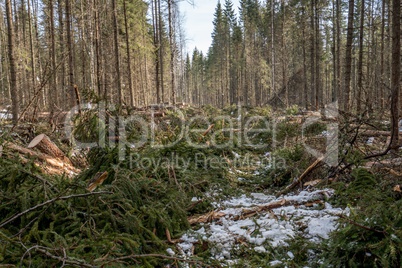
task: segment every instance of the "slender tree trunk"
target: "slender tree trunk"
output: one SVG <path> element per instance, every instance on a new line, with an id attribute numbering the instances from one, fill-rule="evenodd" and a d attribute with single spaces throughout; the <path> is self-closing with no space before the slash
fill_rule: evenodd
<path id="1" fill-rule="evenodd" d="M 315 78 L 316 80 L 314 84 L 315 84 L 315 110 L 320 110 L 318 109 L 322 106 L 323 96 L 323 92 L 321 89 L 321 77 L 320 73 L 321 69 L 320 62 L 321 62 L 320 58 L 321 56 L 320 41 L 321 39 L 319 25 L 319 10 L 317 1 L 316 0 L 314 7 L 314 16 L 315 24 L 314 22 L 315 32 Z"/>
<path id="2" fill-rule="evenodd" d="M 158 0 L 157 2 L 158 6 L 158 22 L 159 26 L 158 30 L 159 38 L 159 51 L 160 71 L 160 77 L 161 97 L 161 101 L 164 102 L 165 95 L 164 80 L 164 55 L 163 42 L 163 37 L 162 24 L 163 26 L 162 20 L 161 1 L 162 0 Z"/>
<path id="3" fill-rule="evenodd" d="M 156 52 L 155 59 L 155 73 L 156 93 L 156 99 L 157 103 L 161 103 L 161 99 L 160 80 L 160 52 L 161 46 L 158 33 L 159 31 L 158 9 L 157 0 L 153 0 L 152 2 L 151 0 L 152 6 L 152 10 L 153 30 L 154 44 Z"/>
<path id="4" fill-rule="evenodd" d="M 349 0 L 348 24 L 347 33 L 346 53 L 345 58 L 344 86 L 343 99 L 343 106 L 345 111 L 349 111 L 350 107 L 350 87 L 351 77 L 352 55 L 352 50 L 353 34 L 354 12 L 354 0 Z"/>
<path id="5" fill-rule="evenodd" d="M 99 5 L 98 1 L 94 6 L 95 10 L 94 9 L 95 31 L 95 43 L 96 63 L 96 76 L 97 92 L 99 97 L 101 97 L 103 92 L 101 83 L 102 79 L 102 74 L 101 67 L 102 69 L 101 54 L 102 56 L 101 49 L 101 43 L 100 26 L 99 9 L 98 11 Z"/>
<path id="6" fill-rule="evenodd" d="M 302 19 L 303 23 L 302 28 L 302 44 L 303 64 L 303 78 L 304 76 L 303 83 L 303 94 L 304 96 L 302 97 L 303 101 L 303 105 L 307 110 L 308 108 L 308 94 L 307 75 L 307 68 L 306 49 L 306 44 L 305 40 L 306 36 L 305 31 L 305 12 L 304 14 L 305 9 L 306 8 L 302 7 Z"/>
<path id="7" fill-rule="evenodd" d="M 365 1 L 361 0 L 360 4 L 361 4 L 360 18 L 359 35 L 359 50 L 358 63 L 357 84 L 357 114 L 360 114 L 362 110 L 362 101 L 363 81 L 363 48 L 364 28 L 364 9 Z"/>
<path id="8" fill-rule="evenodd" d="M 21 98 L 21 104 L 25 106 L 25 101 L 29 99 L 29 97 L 27 97 L 31 94 L 29 92 L 32 87 L 31 88 L 30 81 L 30 75 L 28 69 L 29 68 L 24 68 L 24 70 L 22 70 L 22 81 L 21 90 L 23 95 Z M 29 45 L 27 42 L 28 38 L 27 39 L 26 23 L 28 19 L 25 8 L 26 7 L 25 0 L 21 0 L 20 6 L 22 7 L 21 12 L 22 30 L 22 42 L 24 51 L 28 51 L 30 50 Z M 24 63 L 26 66 L 30 65 L 29 58 L 25 56 Z"/>
<path id="9" fill-rule="evenodd" d="M 173 0 L 167 0 L 168 6 L 168 14 L 169 34 L 170 55 L 170 64 L 171 84 L 172 102 L 174 106 L 176 103 L 176 95 L 175 74 L 175 55 L 176 51 L 175 46 L 173 20 Z"/>
<path id="10" fill-rule="evenodd" d="M 50 108 L 51 114 L 53 114 L 55 108 L 58 104 L 58 97 L 57 82 L 56 61 L 55 37 L 54 24 L 54 5 L 53 0 L 49 0 L 49 8 L 50 30 L 50 37 L 51 47 L 50 51 L 51 65 L 51 75 L 52 77 L 50 85 L 50 96 L 51 98 L 50 103 L 51 107 Z"/>
<path id="11" fill-rule="evenodd" d="M 88 65 L 87 56 L 86 58 L 88 47 L 83 44 L 88 44 L 87 40 L 86 39 L 86 34 L 88 25 L 89 24 L 85 22 L 85 18 L 84 5 L 83 1 L 80 1 L 80 30 L 79 28 L 81 43 L 82 43 L 80 51 L 81 53 L 81 87 L 84 88 L 88 88 L 87 76 L 87 72 L 91 69 L 87 67 Z"/>
<path id="12" fill-rule="evenodd" d="M 310 109 L 312 109 L 316 108 L 316 97 L 315 99 L 316 91 L 316 86 L 315 81 L 316 83 L 315 73 L 316 75 L 315 68 L 315 43 L 314 39 L 315 35 L 315 21 L 314 17 L 315 5 L 315 0 L 311 0 L 310 11 L 311 11 L 310 16 L 310 73 L 311 81 L 310 100 L 311 104 L 310 105 Z"/>
<path id="13" fill-rule="evenodd" d="M 282 49 L 283 53 L 282 54 L 282 83 L 285 90 L 285 104 L 287 108 L 289 105 L 289 96 L 287 82 L 287 76 L 286 72 L 287 72 L 286 68 L 287 62 L 286 55 L 287 51 L 285 39 L 285 34 L 286 36 L 285 29 L 286 11 L 285 6 L 285 2 L 286 1 L 282 0 L 281 4 L 282 6 L 283 17 L 282 22 L 282 36 L 281 34 Z"/>
<path id="14" fill-rule="evenodd" d="M 392 0 L 392 52 L 391 85 L 391 116 L 392 132 L 391 139 L 390 148 L 395 151 L 399 148 L 399 102 L 400 82 L 401 62 L 400 58 L 401 54 L 401 45 L 400 41 L 401 37 L 401 22 L 400 24 L 401 16 L 401 0 Z"/>
<path id="15" fill-rule="evenodd" d="M 337 90 L 336 86 L 337 82 L 337 75 L 336 56 L 336 8 L 335 0 L 332 0 L 332 25 L 333 23 L 332 32 L 332 37 L 333 41 L 332 42 L 332 49 L 331 47 L 332 53 L 332 63 L 333 69 L 332 67 L 333 75 L 332 89 L 331 96 L 331 102 L 335 101 L 337 97 Z"/>
<path id="16" fill-rule="evenodd" d="M 58 21 L 59 25 L 58 26 L 59 46 L 58 50 L 60 57 L 62 60 L 60 73 L 59 80 L 61 91 L 61 95 L 64 100 L 66 97 L 66 93 L 68 94 L 66 91 L 66 66 L 64 62 L 65 56 L 65 41 L 64 37 L 65 31 L 64 24 L 65 24 L 64 20 L 63 11 L 63 0 L 59 0 L 57 1 L 58 5 Z M 68 102 L 63 102 L 63 103 L 62 107 L 65 108 L 69 105 Z"/>
<path id="17" fill-rule="evenodd" d="M 275 86 L 276 86 L 275 77 L 275 67 L 276 63 L 275 54 L 275 31 L 274 27 L 275 7 L 275 0 L 271 0 L 271 63 L 272 67 L 271 68 L 272 72 L 271 77 L 272 75 L 272 85 L 271 85 L 273 97 L 277 96 L 276 95 L 276 91 Z"/>
<path id="18" fill-rule="evenodd" d="M 121 80 L 120 65 L 120 55 L 119 51 L 118 32 L 117 9 L 117 7 L 116 0 L 112 0 L 113 15 L 113 19 L 114 39 L 115 64 L 116 76 L 117 76 L 116 81 L 117 90 L 118 96 L 118 100 L 119 106 L 123 105 L 122 88 Z"/>
<path id="19" fill-rule="evenodd" d="M 383 110 L 385 106 L 385 102 L 384 85 L 384 56 L 385 40 L 384 42 L 385 36 L 385 0 L 382 1 L 381 16 L 382 19 L 381 24 L 381 43 L 380 62 L 380 84 L 379 88 L 380 92 L 380 109 Z"/>
<path id="20" fill-rule="evenodd" d="M 17 125 L 19 112 L 19 107 L 18 90 L 17 85 L 16 70 L 14 46 L 13 22 L 12 13 L 12 8 L 10 0 L 6 0 L 6 11 L 7 23 L 8 45 L 8 55 L 9 59 L 10 77 L 10 88 L 12 104 L 12 109 L 13 123 Z"/>
<path id="21" fill-rule="evenodd" d="M 341 38 L 341 26 L 340 28 L 341 20 L 341 12 L 340 1 L 342 0 L 336 0 L 336 79 L 336 100 L 339 100 L 338 101 L 343 98 L 340 97 L 343 96 L 340 91 L 341 89 Z"/>
<path id="22" fill-rule="evenodd" d="M 30 0 L 28 0 L 27 3 L 28 20 L 29 34 L 30 55 L 30 57 L 31 73 L 32 89 L 35 90 L 36 86 L 36 70 L 35 51 L 33 37 L 32 28 L 32 24 L 31 9 Z M 30 94 L 28 94 L 29 98 L 31 98 Z"/>
<path id="23" fill-rule="evenodd" d="M 72 24 L 71 12 L 70 1 L 66 0 L 65 2 L 66 16 L 66 20 L 67 42 L 68 54 L 69 76 L 69 88 L 70 104 L 71 106 L 75 106 L 77 104 L 76 101 L 74 85 L 74 62 L 72 33 L 72 28 L 71 24 Z"/>
<path id="24" fill-rule="evenodd" d="M 126 40 L 126 47 L 127 59 L 128 77 L 129 85 L 130 99 L 130 103 L 132 107 L 135 105 L 135 95 L 133 85 L 132 73 L 131 60 L 131 56 L 130 49 L 131 51 L 130 42 L 130 36 L 128 24 L 127 15 L 126 0 L 123 1 L 124 22 L 125 29 L 126 35 L 125 34 Z"/>

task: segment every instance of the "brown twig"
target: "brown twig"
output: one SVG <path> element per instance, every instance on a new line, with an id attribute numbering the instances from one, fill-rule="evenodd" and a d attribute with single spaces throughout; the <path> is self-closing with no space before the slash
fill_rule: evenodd
<path id="1" fill-rule="evenodd" d="M 320 157 L 307 168 L 297 180 L 293 181 L 293 183 L 289 185 L 283 190 L 276 194 L 277 197 L 281 195 L 285 194 L 292 190 L 297 185 L 302 182 L 305 177 L 307 177 L 307 175 L 324 159 L 323 155 L 322 157 Z"/>
<path id="2" fill-rule="evenodd" d="M 67 256 L 64 250 L 63 256 L 64 254 L 64 257 L 62 257 L 54 255 L 48 251 L 37 245 L 27 250 L 34 249 L 39 252 L 40 252 L 53 259 L 61 261 L 64 264 L 66 264 L 78 267 L 83 267 L 94 268 L 99 266 L 94 266 L 86 263 L 83 261 L 77 260 L 73 260 L 67 257 Z M 21 261 L 22 263 L 22 259 L 23 259 L 22 257 Z"/>
<path id="3" fill-rule="evenodd" d="M 377 230 L 370 227 L 365 226 L 358 223 L 348 218 L 344 215 L 342 215 L 342 214 L 338 216 L 343 219 L 344 219 L 351 224 L 358 227 L 366 230 L 371 231 L 378 233 L 385 234 L 389 234 L 385 231 Z"/>
<path id="4" fill-rule="evenodd" d="M 77 85 L 75 83 L 74 85 L 74 90 L 76 98 L 77 108 L 78 106 L 78 112 L 80 116 L 82 112 L 81 109 L 81 100 L 79 90 Z"/>
<path id="5" fill-rule="evenodd" d="M 197 260 L 190 260 L 182 258 L 164 255 L 162 254 L 134 254 L 132 255 L 127 256 L 116 258 L 117 259 L 113 259 L 109 262 L 118 261 L 119 261 L 127 259 L 149 258 L 151 257 L 155 258 L 159 258 L 164 259 L 178 261 L 197 264 L 206 265 L 202 267 L 208 267 L 207 265 L 202 262 Z"/>
<path id="6" fill-rule="evenodd" d="M 208 128 L 202 135 L 204 137 L 211 131 L 214 126 L 214 124 L 211 124 Z"/>

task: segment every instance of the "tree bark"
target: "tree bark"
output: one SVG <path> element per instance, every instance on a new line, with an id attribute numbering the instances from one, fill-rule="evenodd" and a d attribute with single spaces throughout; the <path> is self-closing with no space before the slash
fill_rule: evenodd
<path id="1" fill-rule="evenodd" d="M 59 149 L 56 144 L 53 143 L 48 136 L 44 134 L 41 134 L 37 136 L 29 143 L 28 147 L 29 149 L 34 148 L 36 148 L 41 152 L 48 155 L 59 159 L 68 164 L 72 166 L 73 165 L 71 161 L 64 153 L 64 152 Z"/>
<path id="2" fill-rule="evenodd" d="M 343 107 L 346 112 L 349 111 L 350 107 L 350 88 L 351 76 L 352 54 L 353 31 L 354 15 L 354 0 L 349 0 L 348 24 L 347 33 L 346 53 L 345 60 L 345 70 L 344 74 L 345 78 L 344 82 L 343 103 Z"/>
<path id="3" fill-rule="evenodd" d="M 8 44 L 8 55 L 9 59 L 10 77 L 10 88 L 12 104 L 12 108 L 13 124 L 17 124 L 18 120 L 19 110 L 19 101 L 16 72 L 15 54 L 14 49 L 14 42 L 15 44 L 14 37 L 13 27 L 12 8 L 10 0 L 6 0 L 6 12 L 7 22 Z"/>
<path id="4" fill-rule="evenodd" d="M 340 61 L 341 55 L 341 26 L 340 28 L 341 20 L 341 12 L 340 1 L 342 0 L 336 0 L 336 51 L 336 82 L 336 100 L 340 100 L 342 95 L 340 91 L 341 87 L 341 59 Z"/>
<path id="5" fill-rule="evenodd" d="M 360 18 L 359 35 L 359 51 L 358 62 L 357 93 L 357 112 L 358 116 L 361 112 L 362 108 L 362 101 L 363 81 L 363 48 L 364 28 L 364 10 L 365 0 L 361 0 L 360 4 L 361 4 Z"/>
<path id="6" fill-rule="evenodd" d="M 159 30 L 158 9 L 157 0 L 153 0 L 151 1 L 152 9 L 153 33 L 154 43 L 156 53 L 155 58 L 155 73 L 156 93 L 156 102 L 159 103 L 161 102 L 161 98 L 160 81 L 159 76 L 160 78 L 160 46 L 161 46 L 158 34 Z"/>
<path id="7" fill-rule="evenodd" d="M 161 102 L 164 102 L 165 95 L 164 80 L 164 54 L 163 37 L 162 24 L 163 26 L 162 20 L 161 1 L 162 0 L 158 0 L 157 2 L 158 6 L 158 22 L 159 26 L 158 30 L 159 40 L 159 52 L 160 72 L 160 78 L 161 98 Z"/>
<path id="8" fill-rule="evenodd" d="M 124 0 L 123 3 L 124 23 L 126 35 L 126 44 L 127 62 L 129 86 L 130 98 L 130 103 L 132 107 L 135 105 L 135 94 L 133 84 L 132 73 L 131 60 L 131 56 L 130 49 L 131 51 L 130 42 L 130 37 L 128 24 L 127 13 L 126 0 Z"/>
<path id="9" fill-rule="evenodd" d="M 64 58 L 65 48 L 65 42 L 64 35 L 65 33 L 63 13 L 63 5 L 62 0 L 57 0 L 58 4 L 58 15 L 59 29 L 58 33 L 59 37 L 59 46 L 58 50 L 60 57 L 60 58 Z M 65 96 L 66 78 L 66 66 L 64 62 L 64 60 L 61 64 L 61 70 L 59 79 L 60 87 L 62 90 L 62 96 Z M 68 106 L 68 102 L 64 102 L 62 107 L 66 107 Z"/>
<path id="10" fill-rule="evenodd" d="M 173 21 L 173 0 L 169 0 L 167 1 L 168 5 L 168 14 L 169 34 L 170 55 L 170 66 L 171 82 L 172 104 L 175 105 L 176 103 L 176 94 L 175 75 L 175 52 L 176 54 L 175 46 L 175 42 L 174 38 L 175 38 L 174 32 Z"/>
<path id="11" fill-rule="evenodd" d="M 81 171 L 70 164 L 65 162 L 58 158 L 53 157 L 49 155 L 31 150 L 9 142 L 7 142 L 6 144 L 5 142 L 5 147 L 19 152 L 22 154 L 37 158 L 38 159 L 45 162 L 46 164 L 50 165 L 53 170 L 57 169 L 61 170 L 61 174 L 63 172 L 67 173 L 67 175 L 77 174 Z"/>
<path id="12" fill-rule="evenodd" d="M 50 36 L 50 45 L 51 71 L 51 75 L 52 79 L 50 81 L 50 98 L 51 96 L 50 103 L 50 107 L 51 115 L 53 115 L 54 110 L 56 106 L 58 106 L 57 78 L 56 69 L 56 51 L 55 47 L 54 14 L 54 7 L 53 0 L 49 0 L 49 14 L 50 30 L 49 28 Z"/>
<path id="13" fill-rule="evenodd" d="M 115 63 L 116 77 L 117 75 L 116 82 L 119 108 L 123 105 L 122 88 L 121 80 L 120 65 L 120 55 L 119 51 L 118 32 L 117 9 L 117 7 L 116 0 L 112 0 L 113 15 L 113 19 L 114 39 L 114 43 Z"/>
<path id="14" fill-rule="evenodd" d="M 385 43 L 384 39 L 385 33 L 385 0 L 382 1 L 381 14 L 381 19 L 382 17 L 381 24 L 381 43 L 380 62 L 380 84 L 379 88 L 380 92 L 379 96 L 380 98 L 380 109 L 384 109 L 385 105 L 384 92 L 385 91 L 383 83 L 384 75 L 384 53 Z"/>
<path id="15" fill-rule="evenodd" d="M 399 144 L 399 102 L 400 82 L 401 62 L 400 58 L 401 54 L 401 42 L 400 44 L 401 33 L 400 24 L 401 16 L 400 6 L 401 2 L 400 0 L 393 0 L 392 3 L 392 52 L 391 85 L 391 120 L 392 132 L 391 136 L 390 147 L 393 151 L 398 149 L 400 145 Z"/>
<path id="16" fill-rule="evenodd" d="M 315 1 L 314 10 L 314 18 L 315 22 L 314 24 L 315 30 L 314 28 L 315 34 L 315 78 L 316 80 L 314 84 L 315 84 L 315 109 L 317 112 L 322 105 L 322 95 L 323 93 L 321 89 L 321 77 L 320 73 L 321 69 L 320 63 L 321 61 L 320 37 L 319 20 L 319 12 L 318 1 Z"/>
<path id="17" fill-rule="evenodd" d="M 315 1 L 317 0 L 311 0 L 310 11 L 310 64 L 310 74 L 311 82 L 310 80 L 311 85 L 310 94 L 310 109 L 312 109 L 316 108 L 316 97 L 315 99 L 316 91 L 316 82 L 315 73 L 316 75 L 315 69 L 316 65 L 315 64 L 315 43 L 314 39 L 315 35 L 315 22 L 314 17 L 315 5 Z"/>
<path id="18" fill-rule="evenodd" d="M 71 27 L 72 21 L 71 12 L 70 1 L 66 0 L 65 2 L 66 16 L 66 23 L 67 39 L 68 55 L 69 77 L 69 90 L 70 104 L 73 108 L 76 104 L 75 92 L 74 87 L 74 58 L 73 53 L 74 53 L 73 49 L 72 30 L 72 25 Z"/>

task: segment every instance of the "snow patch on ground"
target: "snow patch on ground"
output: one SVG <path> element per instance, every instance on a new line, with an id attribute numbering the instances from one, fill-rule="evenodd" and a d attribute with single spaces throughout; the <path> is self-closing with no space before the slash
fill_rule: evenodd
<path id="1" fill-rule="evenodd" d="M 318 243 L 324 239 L 328 239 L 330 232 L 334 231 L 337 227 L 337 223 L 338 215 L 347 212 L 339 208 L 334 208 L 329 204 L 325 202 L 319 207 L 313 203 L 306 206 L 306 202 L 312 202 L 318 200 L 325 200 L 334 194 L 333 189 L 324 189 L 311 192 L 303 191 L 297 194 L 291 194 L 277 198 L 273 196 L 260 193 L 253 193 L 249 195 L 244 195 L 213 204 L 217 212 L 222 212 L 226 215 L 217 221 L 201 225 L 201 228 L 188 232 L 181 238 L 182 242 L 178 244 L 179 249 L 182 256 L 188 257 L 192 255 L 194 244 L 200 241 L 207 241 L 212 246 L 211 250 L 212 258 L 220 261 L 224 261 L 228 264 L 233 261 L 232 253 L 241 244 L 246 244 L 250 248 L 259 253 L 266 253 L 272 248 L 283 246 L 288 246 L 288 241 L 300 234 L 312 242 Z M 274 202 L 278 202 L 284 199 L 290 201 L 291 205 L 284 206 L 268 211 L 263 211 L 249 218 L 239 218 L 242 213 L 243 209 L 249 209 L 253 207 L 267 205 Z M 291 252 L 287 252 L 288 259 L 293 259 L 295 255 Z M 270 263 L 271 266 L 279 265 L 281 261 L 275 261 Z"/>
<path id="2" fill-rule="evenodd" d="M 12 119 L 12 116 L 10 112 L 6 110 L 0 110 L 0 120 L 3 119 Z"/>

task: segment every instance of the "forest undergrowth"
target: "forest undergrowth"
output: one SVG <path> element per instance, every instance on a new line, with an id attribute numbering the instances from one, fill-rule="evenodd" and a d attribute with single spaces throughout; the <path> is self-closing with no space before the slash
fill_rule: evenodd
<path id="1" fill-rule="evenodd" d="M 332 233 L 329 239 L 318 245 L 312 245 L 301 239 L 292 240 L 288 247 L 299 253 L 289 267 L 302 267 L 308 264 L 312 249 L 320 267 L 400 267 L 402 263 L 402 250 L 401 174 L 399 158 L 395 153 L 376 157 L 368 157 L 383 149 L 387 139 L 380 135 L 388 126 L 379 120 L 366 120 L 350 118 L 332 118 L 300 111 L 296 106 L 282 113 L 267 107 L 258 108 L 230 106 L 223 109 L 207 106 L 200 108 L 191 107 L 173 108 L 155 107 L 139 110 L 108 111 L 105 116 L 95 109 L 87 109 L 72 117 L 73 131 L 66 141 L 61 129 L 55 131 L 44 122 L 37 122 L 28 134 L 18 131 L 31 123 L 24 122 L 11 133 L 8 121 L 1 121 L 3 131 L 0 138 L 0 267 L 222 267 L 207 257 L 208 245 L 201 245 L 196 254 L 189 259 L 167 254 L 166 249 L 180 243 L 180 237 L 191 228 L 189 218 L 213 211 L 212 203 L 243 194 L 258 192 L 277 195 L 286 190 L 333 188 L 336 194 L 328 201 L 335 206 L 349 209 L 350 214 L 339 217 L 338 229 Z M 10 143 L 25 147 L 31 138 L 43 133 L 47 134 L 66 154 L 81 172 L 77 174 L 52 174 L 45 172 L 35 156 L 25 155 L 9 146 Z M 336 152 L 338 156 L 336 165 L 326 162 L 325 157 L 318 161 L 308 148 L 325 155 L 328 145 L 328 125 L 338 126 Z M 260 254 L 247 252 L 246 257 L 254 260 L 250 267 L 263 267 L 269 260 Z M 100 173 L 104 180 L 93 188 L 87 187 Z M 78 148 L 76 144 L 94 142 L 89 148 Z M 286 254 L 286 247 L 277 250 Z"/>

